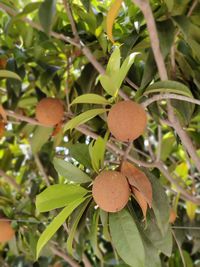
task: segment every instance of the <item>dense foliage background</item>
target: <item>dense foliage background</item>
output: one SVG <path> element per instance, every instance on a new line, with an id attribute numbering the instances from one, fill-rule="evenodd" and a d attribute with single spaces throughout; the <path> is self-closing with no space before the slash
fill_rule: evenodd
<path id="1" fill-rule="evenodd" d="M 154 0 L 150 2 L 152 10 L 145 0 L 130 1 L 88 0 L 61 1 L 57 0 L 32 1 L 24 0 L 0 0 L 0 98 L 2 106 L 0 110 L 0 215 L 13 223 L 12 227 L 16 230 L 15 238 L 5 244 L 0 244 L 0 266 L 108 266 L 161 267 L 200 266 L 200 217 L 199 213 L 200 171 L 200 115 L 199 111 L 200 99 L 200 1 L 180 0 Z M 145 221 L 140 207 L 132 197 L 126 209 L 118 213 L 110 215 L 97 208 L 91 197 L 91 182 L 101 169 L 116 169 L 127 150 L 127 144 L 116 140 L 109 133 L 106 121 L 106 113 L 112 104 L 124 98 L 129 98 L 143 104 L 148 114 L 148 126 L 144 134 L 132 143 L 127 159 L 144 172 L 153 185 L 153 207 L 147 211 L 147 216 Z M 36 105 L 43 97 L 55 97 L 61 99 L 65 108 L 65 117 L 62 123 L 54 128 L 41 126 L 34 118 Z M 176 212 L 177 219 L 173 225 L 169 224 L 170 208 Z M 152 17 L 156 21 L 161 53 L 157 44 L 155 29 L 152 25 Z M 164 68 L 158 66 L 164 60 Z M 166 99 L 174 99 L 167 103 Z"/>

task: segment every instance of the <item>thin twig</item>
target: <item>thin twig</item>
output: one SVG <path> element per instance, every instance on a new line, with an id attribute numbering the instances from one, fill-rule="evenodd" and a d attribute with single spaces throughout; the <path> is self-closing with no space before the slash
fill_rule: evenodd
<path id="1" fill-rule="evenodd" d="M 135 83 L 133 83 L 128 77 L 126 78 L 125 79 L 125 80 L 133 89 L 137 91 L 139 88 Z"/>
<path id="2" fill-rule="evenodd" d="M 52 252 L 56 255 L 60 257 L 64 260 L 72 266 L 70 267 L 81 267 L 81 265 L 80 265 L 68 255 L 62 251 L 58 249 L 54 246 L 51 246 L 50 248 Z"/>
<path id="3" fill-rule="evenodd" d="M 156 63 L 161 80 L 168 80 L 167 70 L 166 69 L 164 60 L 161 52 L 158 35 L 154 18 L 150 5 L 148 0 L 133 0 L 133 3 L 136 3 L 141 10 L 143 14 L 147 24 L 147 28 L 148 30 L 151 43 L 152 49 Z"/>
<path id="4" fill-rule="evenodd" d="M 184 188 L 179 185 L 178 181 L 173 178 L 168 171 L 165 165 L 161 162 L 157 162 L 156 164 L 155 162 L 155 165 L 161 172 L 166 178 L 168 181 L 175 185 L 176 189 L 188 200 L 194 203 L 199 205 L 200 203 L 200 198 L 192 195 L 185 190 Z"/>
<path id="5" fill-rule="evenodd" d="M 185 96 L 171 93 L 164 93 L 162 94 L 157 94 L 153 96 L 150 98 L 149 98 L 141 103 L 142 106 L 146 108 L 146 107 L 154 102 L 162 100 L 172 99 L 176 99 L 179 100 L 184 101 L 195 104 L 200 105 L 200 100 L 199 100 Z"/>
<path id="6" fill-rule="evenodd" d="M 132 142 L 129 142 L 125 151 L 124 152 L 123 158 L 122 161 L 126 161 L 127 158 L 132 148 Z"/>
<path id="7" fill-rule="evenodd" d="M 38 168 L 38 169 L 42 176 L 47 186 L 50 186 L 50 184 L 48 176 L 45 171 L 43 166 L 41 162 L 38 154 L 36 153 L 34 156 L 36 164 Z"/>
<path id="8" fill-rule="evenodd" d="M 55 38 L 71 44 L 75 46 L 80 48 L 80 44 L 77 44 L 77 42 L 73 40 L 73 39 L 62 34 L 57 33 L 53 31 L 51 31 L 50 34 L 52 36 Z M 32 26 L 32 28 L 36 29 L 40 31 L 44 32 L 44 29 L 37 23 L 25 17 L 20 17 L 20 20 L 22 20 L 26 22 L 27 23 Z M 2 3 L 0 3 L 0 9 L 4 10 L 5 12 L 14 17 L 19 13 L 13 9 Z"/>
<path id="9" fill-rule="evenodd" d="M 197 0 L 195 0 L 191 6 L 187 14 L 187 17 L 190 17 L 191 16 L 199 1 Z"/>
<path id="10" fill-rule="evenodd" d="M 175 234 L 173 230 L 172 229 L 172 234 L 177 245 L 178 249 L 180 253 L 181 258 L 183 265 L 183 267 L 186 267 L 186 265 L 183 253 L 180 245 L 178 239 L 177 239 Z"/>
<path id="11" fill-rule="evenodd" d="M 33 125 L 37 125 L 44 126 L 44 125 L 40 123 L 36 120 L 25 116 L 14 112 L 14 111 L 9 110 L 5 110 L 7 116 L 10 117 L 14 118 L 21 121 L 27 122 Z"/>
<path id="12" fill-rule="evenodd" d="M 3 179 L 4 178 L 5 181 L 10 184 L 18 191 L 20 191 L 21 190 L 20 185 L 17 184 L 14 178 L 7 174 L 2 170 L 0 170 L 0 175 Z"/>
<path id="13" fill-rule="evenodd" d="M 68 18 L 70 22 L 73 34 L 76 42 L 78 43 L 80 40 L 76 27 L 76 26 L 72 13 L 71 8 L 69 4 L 69 1 L 67 0 L 63 0 L 63 4 L 65 8 Z"/>

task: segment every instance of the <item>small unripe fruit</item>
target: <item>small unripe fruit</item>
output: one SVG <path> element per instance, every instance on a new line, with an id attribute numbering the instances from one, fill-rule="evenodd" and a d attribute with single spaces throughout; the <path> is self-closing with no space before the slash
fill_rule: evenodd
<path id="1" fill-rule="evenodd" d="M 121 141 L 132 141 L 136 139 L 141 135 L 142 135 L 145 129 L 147 122 L 147 116 L 145 111 L 143 107 L 139 104 L 135 102 L 128 100 L 127 101 L 123 101 L 119 102 L 112 107 L 109 112 L 107 121 L 108 123 L 108 127 L 110 131 L 114 136 L 117 139 Z"/>
<path id="2" fill-rule="evenodd" d="M 51 98 L 44 98 L 37 104 L 36 111 L 36 117 L 39 122 L 47 126 L 53 126 L 57 124 L 62 120 L 64 113 L 64 109 L 62 104 L 60 100 L 59 99 Z"/>
<path id="3" fill-rule="evenodd" d="M 11 226 L 10 222 L 6 221 L 0 220 L 0 243 L 4 243 L 9 241 L 13 238 L 15 233 Z"/>
<path id="4" fill-rule="evenodd" d="M 104 171 L 98 175 L 95 179 L 93 184 L 92 193 L 94 200 L 99 207 L 103 210 L 109 212 L 115 212 L 119 211 L 124 208 L 128 201 L 130 193 L 129 186 L 125 176 L 120 173 L 121 172 L 113 171 Z"/>

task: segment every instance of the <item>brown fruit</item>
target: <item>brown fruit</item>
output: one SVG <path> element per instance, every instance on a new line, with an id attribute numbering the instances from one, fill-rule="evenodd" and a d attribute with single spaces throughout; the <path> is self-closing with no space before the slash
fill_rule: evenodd
<path id="1" fill-rule="evenodd" d="M 10 222 L 6 221 L 0 220 L 0 243 L 4 243 L 7 242 L 13 238 L 15 233 L 11 226 Z"/>
<path id="2" fill-rule="evenodd" d="M 128 201 L 130 193 L 129 186 L 127 181 L 125 177 L 120 172 L 114 171 L 103 171 L 96 177 L 93 184 L 92 193 L 94 200 L 99 207 L 103 210 L 109 212 L 115 212 L 119 211 L 124 208 Z"/>
<path id="3" fill-rule="evenodd" d="M 175 221 L 177 217 L 177 215 L 174 209 L 172 208 L 171 207 L 170 213 L 169 222 L 173 224 Z"/>
<path id="4" fill-rule="evenodd" d="M 117 139 L 121 141 L 132 141 L 136 139 L 141 135 L 142 135 L 145 129 L 147 122 L 147 116 L 145 111 L 141 105 L 135 102 L 128 100 L 126 101 L 119 102 L 112 107 L 109 112 L 107 121 L 108 123 L 108 127 L 110 131 L 114 136 Z"/>
<path id="5" fill-rule="evenodd" d="M 64 109 L 62 104 L 60 100 L 59 99 L 51 98 L 44 98 L 37 104 L 36 111 L 36 117 L 39 122 L 45 125 L 49 126 L 53 126 L 57 124 L 62 120 L 64 113 Z"/>
<path id="6" fill-rule="evenodd" d="M 3 121 L 1 119 L 0 122 L 0 138 L 4 136 L 5 129 L 5 125 Z"/>
<path id="7" fill-rule="evenodd" d="M 7 64 L 7 59 L 5 58 L 1 58 L 0 61 L 0 69 L 5 69 Z"/>

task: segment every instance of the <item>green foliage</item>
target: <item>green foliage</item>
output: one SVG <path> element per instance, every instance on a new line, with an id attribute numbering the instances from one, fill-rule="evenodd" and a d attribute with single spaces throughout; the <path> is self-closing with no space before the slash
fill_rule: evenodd
<path id="1" fill-rule="evenodd" d="M 170 124 L 166 100 L 158 101 L 146 107 L 148 118 L 147 128 L 142 136 L 134 141 L 130 153 L 126 155 L 127 144 L 115 139 L 110 133 L 106 121 L 111 104 L 122 101 L 124 93 L 132 100 L 140 103 L 156 95 L 173 94 L 200 100 L 200 21 L 200 1 L 176 0 L 150 1 L 158 33 L 161 49 L 169 79 L 165 81 L 160 80 L 145 19 L 141 11 L 131 0 L 118 1 L 117 15 L 112 12 L 114 18 L 108 17 L 110 7 L 115 1 L 100 1 L 94 0 L 68 1 L 81 42 L 75 38 L 63 1 L 49 0 L 36 1 L 0 0 L 0 160 L 0 215 L 10 220 L 16 233 L 14 239 L 4 244 L 0 244 L 0 266 L 28 266 L 49 267 L 61 260 L 51 250 L 52 245 L 84 267 L 86 256 L 92 266 L 119 267 L 172 267 L 199 266 L 200 233 L 198 229 L 200 220 L 199 207 L 185 196 L 189 194 L 194 198 L 200 194 L 199 170 L 184 145 L 184 141 L 174 129 L 174 123 Z M 118 213 L 107 213 L 97 207 L 91 196 L 93 179 L 103 170 L 119 170 L 124 156 L 131 162 L 141 162 L 135 167 L 150 166 L 142 169 L 152 184 L 153 194 L 153 204 L 151 210 L 148 206 L 145 222 L 143 218 L 141 209 L 132 195 L 126 207 Z M 184 101 L 173 99 L 171 103 L 184 131 L 191 137 L 195 152 L 200 156 L 200 106 Z M 34 122 L 36 105 L 43 97 L 55 97 L 62 101 L 65 112 L 62 123 L 53 127 L 44 127 Z M 177 212 L 177 218 L 172 227 L 169 223 L 171 206 Z M 161 161 L 168 175 L 161 170 L 157 161 Z M 187 194 L 182 194 L 175 184 L 179 185 Z M 111 29 L 115 43 L 110 42 Z M 64 266 L 68 265 L 63 258 L 60 263 Z"/>
<path id="2" fill-rule="evenodd" d="M 57 184 L 49 187 L 37 196 L 36 201 L 36 207 L 39 212 L 46 212 L 54 209 L 63 207 L 69 204 L 77 199 L 81 198 L 85 196 L 87 192 L 87 190 L 82 187 L 74 185 L 68 184 Z"/>

